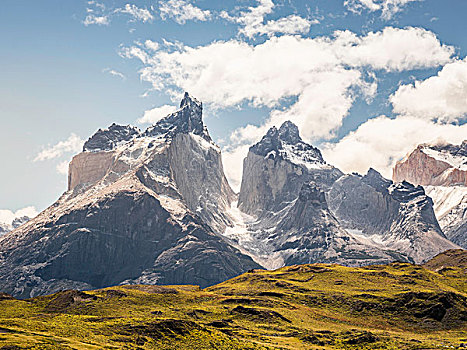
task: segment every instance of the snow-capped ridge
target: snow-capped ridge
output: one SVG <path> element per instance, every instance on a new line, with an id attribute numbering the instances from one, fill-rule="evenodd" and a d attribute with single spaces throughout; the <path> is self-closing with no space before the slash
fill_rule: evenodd
<path id="1" fill-rule="evenodd" d="M 264 137 L 256 144 L 249 148 L 251 152 L 269 159 L 278 160 L 286 160 L 296 165 L 303 166 L 309 169 L 314 169 L 328 166 L 324 160 L 320 151 L 320 150 L 305 142 L 301 139 L 298 128 L 295 124 L 290 121 L 285 121 L 278 130 L 275 126 L 270 128 Z"/>
<path id="2" fill-rule="evenodd" d="M 142 138 L 146 137 L 153 138 L 157 138 L 172 139 L 179 133 L 198 135 L 215 146 L 202 119 L 202 103 L 192 96 L 186 91 L 180 103 L 180 108 L 154 124 L 143 131 L 136 127 L 131 125 L 119 125 L 114 123 L 105 129 L 100 129 L 87 140 L 83 147 L 83 152 L 91 152 L 110 151 L 128 143 L 133 142 L 138 138 Z"/>
<path id="3" fill-rule="evenodd" d="M 168 139 L 175 137 L 176 134 L 181 133 L 189 134 L 190 133 L 203 137 L 207 141 L 212 143 L 212 140 L 207 129 L 202 120 L 202 103 L 186 92 L 180 104 L 180 108 L 166 117 L 160 120 L 155 124 L 146 129 L 142 136 L 148 136 L 152 137 L 162 135 Z"/>
<path id="4" fill-rule="evenodd" d="M 419 145 L 393 168 L 393 180 L 398 181 L 406 180 L 410 182 L 424 186 L 427 193 L 433 200 L 436 216 L 445 235 L 455 243 L 467 248 L 467 153 L 467 139 L 458 146 L 444 141 L 439 141 L 435 143 Z"/>
<path id="5" fill-rule="evenodd" d="M 84 143 L 83 148 L 83 152 L 89 152 L 108 151 L 114 149 L 120 145 L 128 142 L 140 135 L 140 130 L 136 127 L 129 125 L 119 125 L 114 123 L 106 129 L 100 129 L 94 134 Z"/>

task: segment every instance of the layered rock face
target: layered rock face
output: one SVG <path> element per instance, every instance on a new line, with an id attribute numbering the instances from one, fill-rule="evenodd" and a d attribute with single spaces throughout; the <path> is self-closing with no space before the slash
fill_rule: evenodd
<path id="1" fill-rule="evenodd" d="M 227 211 L 235 196 L 224 176 L 219 149 L 212 142 L 202 121 L 202 104 L 186 94 L 178 110 L 141 134 L 131 127 L 112 126 L 106 130 L 100 130 L 84 145 L 84 152 L 76 156 L 70 164 L 69 190 L 55 203 L 31 221 L 0 239 L 0 290 L 22 298 L 68 288 L 89 289 L 125 283 L 174 284 L 196 284 L 205 286 L 222 281 L 259 265 L 231 245 L 219 233 L 232 223 Z"/>
<path id="2" fill-rule="evenodd" d="M 403 159 L 397 163 L 393 171 L 393 181 L 400 182 L 404 180 L 417 185 L 430 186 L 454 186 L 456 185 L 467 186 L 467 140 L 458 146 L 449 144 L 441 145 L 420 145 Z"/>
<path id="3" fill-rule="evenodd" d="M 325 194 L 343 174 L 340 170 L 325 163 L 319 150 L 306 143 L 300 138 L 297 127 L 290 122 L 286 122 L 278 129 L 272 127 L 260 142 L 251 147 L 247 157 L 244 162 L 243 176 L 238 205 L 239 212 L 237 226 L 226 230 L 226 235 L 239 245 L 257 261 L 270 269 L 290 264 L 321 262 L 341 263 L 348 265 L 360 265 L 387 262 L 397 258 L 403 260 L 408 259 L 394 252 L 388 252 L 372 245 L 364 244 L 342 228 L 328 207 Z"/>
<path id="4" fill-rule="evenodd" d="M 278 129 L 272 127 L 260 142 L 251 147 L 243 165 L 243 175 L 239 197 L 238 206 L 245 213 L 258 216 L 267 215 L 272 211 L 279 211 L 296 199 L 303 184 L 312 181 L 325 188 L 329 188 L 336 179 L 344 174 L 335 167 L 329 165 L 324 161 L 320 151 L 302 140 L 299 135 L 297 126 L 290 122 L 286 122 Z"/>
<path id="5" fill-rule="evenodd" d="M 397 251 L 412 258 L 417 263 L 422 262 L 447 249 L 455 249 L 457 246 L 445 237 L 438 223 L 434 213 L 432 200 L 425 193 L 423 187 L 413 185 L 407 182 L 395 183 L 382 177 L 379 173 L 371 168 L 365 176 L 355 175 L 345 175 L 335 182 L 328 194 L 328 198 L 332 212 L 336 215 L 341 225 L 348 230 L 353 231 L 382 247 Z"/>
<path id="6" fill-rule="evenodd" d="M 404 159 L 397 163 L 393 171 L 393 178 L 398 181 L 405 180 L 424 186 L 427 194 L 433 199 L 435 212 L 441 227 L 447 237 L 460 246 L 467 248 L 467 140 L 460 145 L 443 144 L 439 145 L 420 145 L 412 152 L 407 155 Z"/>

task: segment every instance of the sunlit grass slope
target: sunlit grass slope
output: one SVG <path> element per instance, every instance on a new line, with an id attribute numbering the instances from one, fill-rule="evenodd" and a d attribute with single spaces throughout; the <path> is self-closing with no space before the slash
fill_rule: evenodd
<path id="1" fill-rule="evenodd" d="M 425 267 L 402 263 L 356 268 L 320 264 L 285 267 L 275 271 L 256 270 L 203 290 L 195 286 L 121 286 L 85 292 L 65 291 L 53 295 L 24 300 L 15 300 L 6 295 L 0 295 L 0 349 L 247 349 L 442 349 L 467 345 L 467 282 L 465 266 L 449 266 L 444 259 L 437 259 L 445 265 L 434 263 Z"/>

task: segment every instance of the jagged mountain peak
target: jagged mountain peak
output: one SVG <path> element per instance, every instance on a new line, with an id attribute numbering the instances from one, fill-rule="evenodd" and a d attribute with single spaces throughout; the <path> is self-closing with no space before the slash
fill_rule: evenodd
<path id="1" fill-rule="evenodd" d="M 447 153 L 455 157 L 467 157 L 467 140 L 464 140 L 460 145 L 456 145 L 448 143 L 441 143 L 433 145 L 425 144 L 420 145 L 419 147 L 423 149 L 429 148 L 436 151 L 444 153 Z"/>
<path id="2" fill-rule="evenodd" d="M 202 137 L 207 141 L 212 142 L 212 140 L 207 129 L 202 120 L 202 103 L 193 97 L 186 91 L 180 105 L 180 109 L 165 117 L 149 128 L 144 132 L 143 136 L 163 136 L 167 138 L 172 138 L 179 133 L 192 133 Z"/>
<path id="3" fill-rule="evenodd" d="M 362 177 L 362 181 L 372 187 L 377 191 L 383 193 L 388 193 L 388 189 L 390 185 L 391 186 L 393 182 L 383 177 L 379 172 L 372 168 L 369 168 L 369 169 L 366 175 Z"/>
<path id="4" fill-rule="evenodd" d="M 86 141 L 83 147 L 83 152 L 90 151 L 104 151 L 111 150 L 118 146 L 119 144 L 127 142 L 140 135 L 140 130 L 136 127 L 129 125 L 119 125 L 114 123 L 106 129 L 100 129 Z"/>
<path id="5" fill-rule="evenodd" d="M 302 142 L 302 140 L 299 134 L 299 130 L 297 126 L 293 122 L 289 121 L 285 121 L 278 130 L 279 138 L 283 141 L 290 144 L 296 144 L 300 142 Z"/>
<path id="6" fill-rule="evenodd" d="M 202 119 L 202 103 L 192 96 L 186 91 L 180 103 L 180 108 L 159 121 L 142 132 L 137 127 L 130 125 L 119 125 L 114 123 L 106 129 L 100 129 L 86 141 L 83 147 L 83 152 L 90 152 L 109 151 L 136 138 L 145 137 L 164 137 L 169 140 L 179 133 L 192 133 L 201 137 L 210 142 L 213 142 Z"/>
<path id="7" fill-rule="evenodd" d="M 443 141 L 432 144 L 421 144 L 395 165 L 393 172 L 393 180 L 399 182 L 406 180 L 417 185 L 422 185 L 428 196 L 432 198 L 437 219 L 446 236 L 455 243 L 463 247 L 467 247 L 467 209 L 467 139 L 459 145 L 452 144 Z"/>
<path id="8" fill-rule="evenodd" d="M 184 95 L 183 99 L 182 99 L 180 104 L 180 108 L 183 108 L 187 106 L 189 108 L 197 108 L 202 109 L 202 102 L 201 102 L 192 96 L 187 92 L 185 92 Z"/>
<path id="9" fill-rule="evenodd" d="M 261 140 L 250 148 L 250 152 L 254 153 L 269 159 L 278 159 L 287 160 L 297 165 L 316 168 L 316 165 L 325 165 L 325 162 L 319 149 L 303 141 L 300 136 L 298 127 L 290 121 L 285 121 L 278 130 L 275 126 L 274 126 L 269 129 L 266 134 Z"/>

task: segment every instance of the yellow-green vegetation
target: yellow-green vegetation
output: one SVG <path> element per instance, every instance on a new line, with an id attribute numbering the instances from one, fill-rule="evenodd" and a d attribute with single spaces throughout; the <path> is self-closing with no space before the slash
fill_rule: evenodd
<path id="1" fill-rule="evenodd" d="M 255 270 L 203 290 L 195 286 L 121 286 L 85 292 L 65 291 L 52 295 L 23 300 L 13 299 L 6 295 L 0 295 L 0 349 L 261 349 L 439 349 L 467 347 L 467 283 L 465 267 L 456 267 L 429 269 L 420 266 L 403 263 L 395 263 L 388 265 L 357 268 L 319 264 L 285 267 L 275 271 Z"/>

